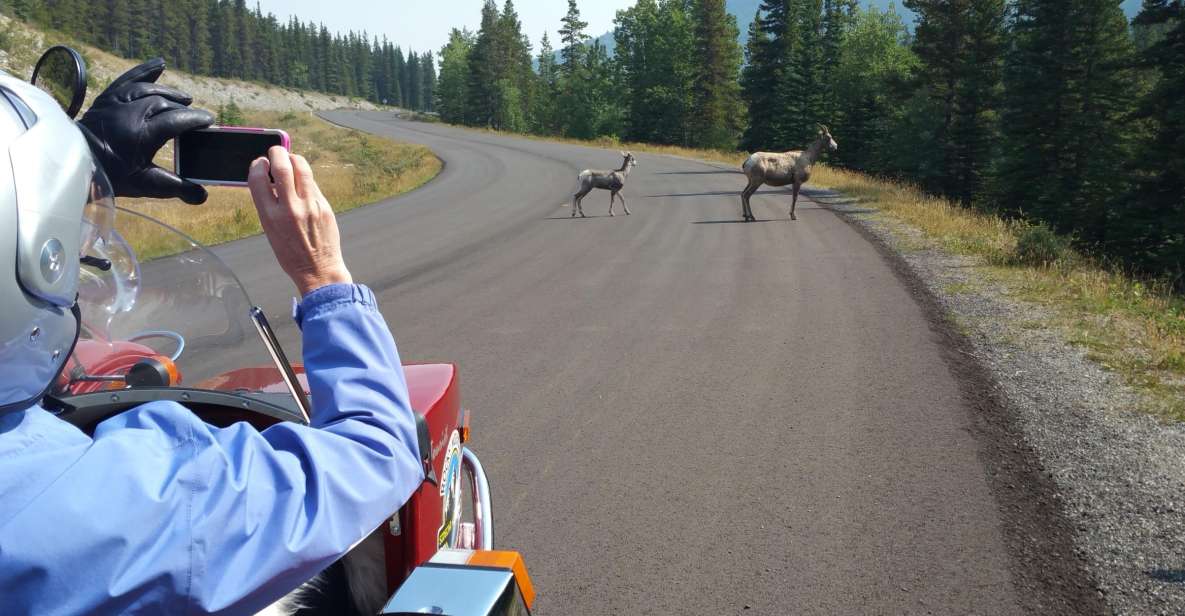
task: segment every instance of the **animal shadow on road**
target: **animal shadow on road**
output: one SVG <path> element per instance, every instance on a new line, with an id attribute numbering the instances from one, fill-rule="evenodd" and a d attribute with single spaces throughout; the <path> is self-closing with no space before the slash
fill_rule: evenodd
<path id="1" fill-rule="evenodd" d="M 680 198 L 710 196 L 729 196 L 740 197 L 741 191 L 723 191 L 692 193 L 681 193 L 663 194 L 645 195 L 645 198 Z M 788 194 L 788 191 L 780 190 L 768 190 L 764 191 L 760 191 L 755 194 Z"/>
<path id="2" fill-rule="evenodd" d="M 736 219 L 734 220 L 712 220 L 694 221 L 690 224 L 699 225 L 737 224 L 752 224 L 742 219 Z M 754 223 L 787 222 L 788 222 L 788 219 L 758 219 L 751 222 Z"/>
<path id="3" fill-rule="evenodd" d="M 661 172 L 655 173 L 655 175 L 705 175 L 722 174 L 743 175 L 743 172 L 739 170 L 716 170 L 712 171 L 683 171 Z"/>
<path id="4" fill-rule="evenodd" d="M 1179 569 L 1154 569 L 1146 572 L 1147 576 L 1161 582 L 1179 584 L 1185 584 L 1185 570 Z"/>

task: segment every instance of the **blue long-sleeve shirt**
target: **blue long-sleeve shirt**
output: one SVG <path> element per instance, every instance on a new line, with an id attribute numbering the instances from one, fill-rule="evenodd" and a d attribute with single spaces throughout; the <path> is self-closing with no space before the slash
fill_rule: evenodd
<path id="1" fill-rule="evenodd" d="M 260 432 L 242 424 L 220 430 L 204 423 L 179 404 L 149 403 L 103 422 L 92 438 L 38 407 L 0 417 L 0 614 L 250 614 L 267 606 L 332 563 L 400 507 L 422 481 L 414 419 L 396 346 L 368 288 L 335 284 L 307 295 L 296 313 L 304 337 L 304 357 L 314 409 L 312 427 L 284 423 Z"/>

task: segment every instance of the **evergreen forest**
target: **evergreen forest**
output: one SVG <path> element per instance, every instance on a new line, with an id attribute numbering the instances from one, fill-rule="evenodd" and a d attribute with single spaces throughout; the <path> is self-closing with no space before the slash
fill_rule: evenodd
<path id="1" fill-rule="evenodd" d="M 1026 219 L 1070 237 L 1082 249 L 1127 272 L 1170 280 L 1185 289 L 1185 16 L 1184 0 L 1145 0 L 1136 18 L 1129 20 L 1120 0 L 902 0 L 915 19 L 912 29 L 894 8 L 863 7 L 858 0 L 761 0 L 751 21 L 739 25 L 723 0 L 641 0 L 616 15 L 613 55 L 587 32 L 576 0 L 570 0 L 555 42 L 545 35 L 535 51 L 523 31 L 512 0 L 485 0 L 478 31 L 454 30 L 441 53 L 436 109 L 447 122 L 512 131 L 587 139 L 603 137 L 701 148 L 782 151 L 807 147 L 823 123 L 841 145 L 829 164 L 908 182 L 970 208 Z"/>
<path id="2" fill-rule="evenodd" d="M 0 9 L 8 14 L 43 27 L 54 29 L 117 55 L 129 58 L 163 57 L 170 66 L 194 74 L 265 82 L 270 84 L 360 98 L 421 111 L 430 111 L 435 100 L 436 62 L 432 52 L 405 52 L 389 40 L 372 38 L 366 32 L 331 33 L 325 26 L 294 19 L 282 23 L 273 15 L 249 8 L 244 0 L 0 0 Z"/>

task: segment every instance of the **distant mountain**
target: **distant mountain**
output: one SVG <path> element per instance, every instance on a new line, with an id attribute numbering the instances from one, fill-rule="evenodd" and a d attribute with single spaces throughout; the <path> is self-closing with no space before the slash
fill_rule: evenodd
<path id="1" fill-rule="evenodd" d="M 747 32 L 762 0 L 727 0 L 726 5 L 730 13 L 736 17 L 740 32 L 740 41 L 743 45 L 747 39 Z M 915 15 L 903 6 L 902 2 L 893 0 L 863 0 L 864 6 L 875 6 L 883 10 L 892 5 L 900 12 L 908 23 L 912 23 Z M 1143 0 L 1124 0 L 1123 7 L 1129 17 L 1134 17 L 1139 11 Z M 611 56 L 615 48 L 614 34 L 610 32 L 600 36 L 597 40 L 606 47 Z"/>

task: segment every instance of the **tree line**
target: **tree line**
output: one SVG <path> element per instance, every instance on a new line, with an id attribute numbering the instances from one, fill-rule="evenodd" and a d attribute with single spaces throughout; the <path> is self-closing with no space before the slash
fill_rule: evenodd
<path id="1" fill-rule="evenodd" d="M 436 62 L 433 52 L 406 52 L 385 38 L 373 38 L 365 32 L 332 33 L 323 25 L 303 22 L 294 17 L 284 22 L 256 7 L 250 10 L 244 0 L 9 0 L 0 4 L 12 16 L 70 35 L 95 46 L 127 58 L 164 57 L 170 66 L 198 75 L 259 81 L 277 85 L 354 97 L 417 110 L 431 110 L 435 102 Z"/>
<path id="2" fill-rule="evenodd" d="M 583 138 L 604 137 L 697 147 L 777 151 L 807 147 L 820 124 L 828 124 L 840 145 L 830 164 L 911 182 L 970 207 L 1038 222 L 1073 238 L 1082 248 L 1132 271 L 1171 278 L 1185 288 L 1185 51 L 1185 0 L 1146 0 L 1138 17 L 1130 23 L 1116 0 L 903 0 L 918 18 L 912 31 L 896 11 L 861 7 L 858 0 L 762 0 L 743 48 L 737 42 L 738 25 L 722 0 L 642 0 L 616 15 L 614 56 L 587 35 L 576 0 L 569 0 L 556 49 L 546 34 L 535 57 L 511 1 L 485 1 L 478 31 L 454 30 L 442 52 L 437 108 L 445 121 L 506 130 Z"/>
<path id="3" fill-rule="evenodd" d="M 536 56 L 524 33 L 512 0 L 499 7 L 494 0 L 485 0 L 479 31 L 453 30 L 442 52 L 437 107 L 444 121 L 506 130 L 586 138 L 610 135 L 633 140 L 707 147 L 736 147 L 736 138 L 745 122 L 737 76 L 742 62 L 735 19 L 726 12 L 724 0 L 672 1 L 641 0 L 633 7 L 618 13 L 615 54 L 611 58 L 603 45 L 589 37 L 575 0 L 570 0 L 559 31 L 558 50 L 546 33 Z"/>

